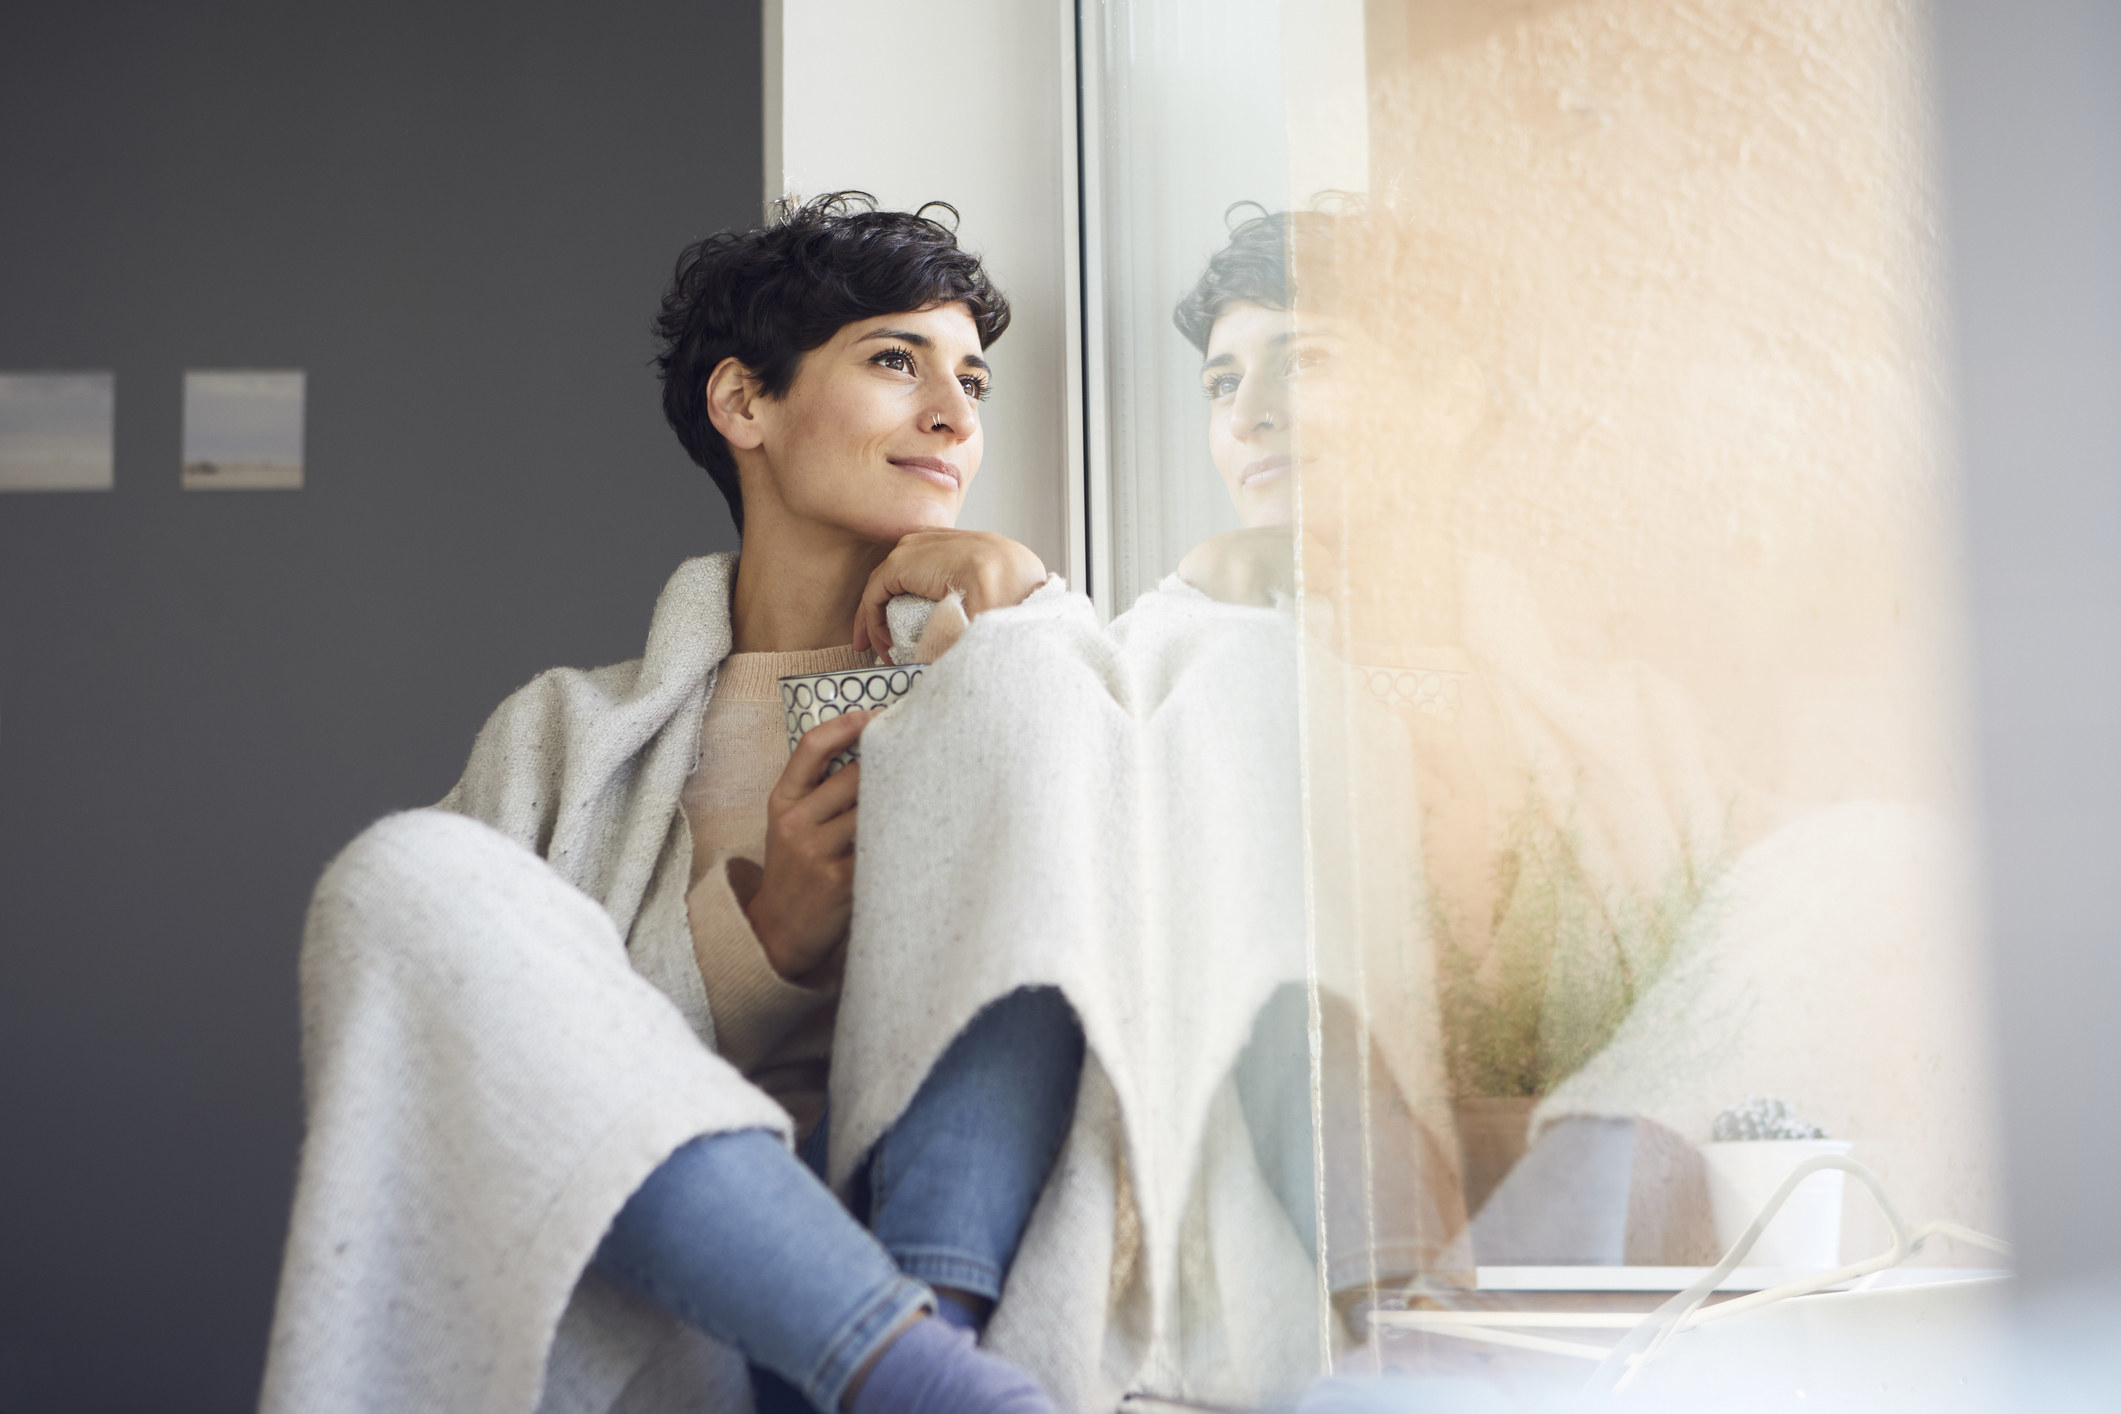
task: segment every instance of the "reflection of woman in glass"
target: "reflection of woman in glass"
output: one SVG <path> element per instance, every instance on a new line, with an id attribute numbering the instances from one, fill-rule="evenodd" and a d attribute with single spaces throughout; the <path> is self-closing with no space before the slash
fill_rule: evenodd
<path id="1" fill-rule="evenodd" d="M 1318 1114 L 1312 1109 L 1309 997 L 1304 987 L 1288 986 L 1264 1008 L 1237 1069 L 1237 1083 L 1260 1164 L 1317 1259 L 1315 1135 L 1322 1148 L 1326 1278 L 1339 1307 L 1350 1314 L 1428 1275 L 1465 1265 L 1456 1171 L 1432 1130 L 1406 1102 L 1404 1082 L 1421 1083 L 1422 1059 L 1403 1064 L 1398 1075 L 1368 1037 L 1381 1018 L 1362 1014 L 1365 1002 L 1334 989 L 1345 977 L 1330 974 L 1319 992 Z M 1293 536 L 1300 468 L 1326 451 L 1346 395 L 1348 362 L 1381 357 L 1365 333 L 1323 309 L 1292 309 L 1292 241 L 1301 233 L 1315 246 L 1330 240 L 1335 217 L 1321 213 L 1264 214 L 1239 224 L 1174 313 L 1179 329 L 1201 353 L 1210 455 L 1243 527 L 1212 538 L 1186 555 L 1178 574 L 1189 584 L 1225 604 L 1289 604 L 1295 591 Z M 1414 940 L 1401 939 L 1387 966 L 1407 964 Z M 1423 1049 L 1419 1038 L 1400 1035 L 1402 1054 Z M 1328 952 L 1351 945 L 1336 938 L 1321 940 Z M 1320 963 L 1328 974 L 1342 972 L 1329 956 Z"/>
<path id="2" fill-rule="evenodd" d="M 1398 718 L 1413 761 L 1394 786 L 1421 816 L 1421 862 L 1456 1099 L 1514 1123 L 1514 1140 L 1476 1156 L 1466 1114 L 1468 1199 L 1476 1202 L 1522 1152 L 1611 1129 L 1623 1201 L 1600 1216 L 1599 1256 L 1564 1250 L 1587 1234 L 1551 1222 L 1555 1194 L 1508 1183 L 1474 1227 L 1483 1260 L 1691 1264 L 1715 1255 L 1695 1144 L 1718 1111 L 1754 1093 L 1777 1093 L 1898 1165 L 1891 1182 L 1941 1207 L 1949 1175 L 1983 1173 L 1976 1140 L 1933 1141 L 1977 1105 L 1942 969 L 1884 963 L 1924 957 L 1947 934 L 1948 840 L 1936 817 L 1876 789 L 1916 712 L 1887 695 L 1907 640 L 1889 584 L 1906 526 L 1854 516 L 1862 491 L 1821 485 L 1813 468 L 1733 456 L 1707 420 L 1634 410 L 1636 441 L 1620 442 L 1602 407 L 1556 416 L 1562 356 L 1606 357 L 1553 339 L 1540 319 L 1496 319 L 1493 265 L 1395 212 L 1266 216 L 1240 227 L 1177 316 L 1203 358 L 1214 461 L 1246 527 L 1197 547 L 1181 573 L 1217 598 L 1257 603 L 1289 591 L 1294 535 L 1301 535 L 1305 621 L 1319 666 L 1340 659 Z M 1847 776 L 1808 800 L 1770 790 L 1813 751 L 1845 763 Z M 1366 784 L 1353 772 L 1312 777 L 1319 799 Z M 1292 516 L 1284 465 L 1303 475 L 1297 531 L 1274 529 Z M 1693 436 L 1683 457 L 1644 434 Z"/>
<path id="3" fill-rule="evenodd" d="M 1456 481 L 1480 401 L 1444 322 L 1405 322 L 1391 343 L 1377 334 L 1389 300 L 1361 289 L 1359 273 L 1396 230 L 1389 213 L 1267 213 L 1241 224 L 1175 313 L 1178 327 L 1202 354 L 1210 454 L 1245 528 L 1209 539 L 1187 556 L 1180 574 L 1217 599 L 1256 603 L 1294 593 L 1295 535 L 1308 553 L 1306 609 L 1316 639 L 1309 677 L 1323 679 L 1356 653 L 1391 666 L 1354 669 L 1356 681 L 1391 683 L 1384 707 L 1363 689 L 1314 721 L 1313 735 L 1343 730 L 1364 744 L 1370 780 L 1421 817 L 1419 858 L 1395 857 L 1357 829 L 1340 884 L 1363 871 L 1403 869 L 1420 877 L 1428 937 L 1406 939 L 1417 986 L 1437 1001 L 1453 1099 L 1480 1107 L 1499 1097 L 1520 1136 L 1537 1093 L 1494 1092 L 1469 1055 L 1504 1071 L 1536 1069 L 1557 1046 L 1585 1059 L 1573 1019 L 1601 1000 L 1568 958 L 1543 952 L 1528 985 L 1497 948 L 1551 949 L 1553 930 L 1601 933 L 1599 923 L 1556 924 L 1557 915 L 1628 909 L 1596 836 L 1564 836 L 1526 803 L 1540 798 L 1526 763 L 1536 759 L 1574 787 L 1597 786 L 1598 747 L 1552 732 L 1527 751 L 1521 742 L 1527 688 L 1549 711 L 1570 701 L 1525 670 L 1522 625 L 1507 628 L 1508 650 L 1485 658 L 1468 652 L 1461 591 L 1470 566 L 1510 588 L 1505 568 L 1468 545 Z M 1327 1182 L 1376 1194 L 1373 1223 L 1436 1204 L 1405 1181 L 1420 1163 L 1378 1163 L 1377 1153 L 1404 1151 L 1423 1130 L 1413 1115 L 1362 1111 L 1333 1097 L 1364 1088 L 1346 1059 L 1323 1079 Z M 1490 1154 L 1485 1128 L 1463 1116 L 1467 1207 L 1480 1206 L 1518 1151 Z M 1506 986 L 1529 986 L 1531 1003 L 1524 1016 L 1468 1015 L 1465 998 L 1495 984 L 1495 960 L 1510 964 Z M 1590 803 L 1567 828 L 1599 830 L 1617 790 L 1580 795 Z M 1489 1261 L 1502 1260 L 1501 1207 L 1470 1235 Z M 1361 583 L 1348 580 L 1352 536 L 1365 536 Z M 1669 821 L 1635 821 L 1635 837 L 1669 838 Z M 1559 1248 L 1541 1255 L 1513 1250 L 1509 1260 L 1585 1260 Z M 1356 780 L 1316 775 L 1331 796 L 1356 790 Z M 1308 473 L 1302 531 L 1296 530 L 1298 475 Z M 1368 1014 L 1362 1021 L 1390 1036 L 1396 1018 Z M 1383 764 L 1387 744 L 1409 748 L 1404 763 Z M 1556 1194 L 1539 1193 L 1517 1205 L 1542 1210 Z M 1476 617 L 1475 635 L 1494 629 L 1494 613 Z M 1391 622 L 1390 647 L 1378 643 L 1379 620 Z M 1377 575 L 1387 553 L 1394 578 Z"/>
<path id="4" fill-rule="evenodd" d="M 1289 306 L 1289 225 L 1301 217 L 1266 214 L 1240 224 L 1175 312 L 1177 327 L 1202 354 L 1201 385 L 1210 406 L 1208 437 L 1209 452 L 1243 528 L 1210 539 L 1187 555 L 1178 571 L 1187 582 L 1226 602 L 1265 604 L 1294 590 L 1291 541 L 1299 460 L 1293 382 L 1306 368 L 1317 369 L 1333 352 L 1329 346 L 1340 331 L 1313 319 L 1301 327 Z"/>
<path id="5" fill-rule="evenodd" d="M 1285 214 L 1256 217 L 1234 228 L 1229 244 L 1215 255 L 1173 316 L 1178 328 L 1202 354 L 1201 385 L 1212 409 L 1208 431 L 1209 451 L 1234 507 L 1246 527 L 1288 526 L 1293 522 L 1297 450 L 1291 385 L 1304 369 L 1318 367 L 1332 352 L 1326 345 L 1341 335 L 1337 323 L 1320 314 L 1300 325 L 1290 307 L 1289 230 L 1297 221 L 1323 222 L 1323 216 Z"/>
<path id="6" fill-rule="evenodd" d="M 1380 401 L 1401 409 L 1419 400 L 1431 407 L 1457 393 L 1459 378 L 1419 379 L 1407 349 L 1386 344 L 1362 318 L 1350 317 L 1333 268 L 1341 235 L 1355 218 L 1309 211 L 1263 214 L 1238 224 L 1173 313 L 1178 330 L 1201 354 L 1200 387 L 1208 406 L 1207 449 L 1242 528 L 1206 540 L 1183 559 L 1179 573 L 1187 582 L 1226 602 L 1264 604 L 1293 590 L 1292 534 L 1302 467 L 1338 455 L 1354 430 L 1376 422 Z M 1305 290 L 1297 293 L 1298 263 L 1305 267 Z"/>

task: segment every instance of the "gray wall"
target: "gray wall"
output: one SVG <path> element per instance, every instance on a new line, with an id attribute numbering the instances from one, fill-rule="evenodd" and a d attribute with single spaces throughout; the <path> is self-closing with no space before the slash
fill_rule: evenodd
<path id="1" fill-rule="evenodd" d="M 2027 1283 L 2036 1290 L 2121 1272 L 2121 943 L 2121 7 L 2108 0 L 1940 0 L 1937 28 L 1966 494 L 1967 558 L 1976 648 L 1995 1006 L 2003 1058 L 2001 1089 L 2014 1222 Z"/>
<path id="2" fill-rule="evenodd" d="M 677 248 L 694 234 L 754 217 L 761 185 L 758 6 L 739 0 L 611 0 L 590 4 L 194 3 L 8 5 L 0 34 L 0 369 L 115 368 L 118 382 L 115 493 L 0 496 L 0 1411 L 235 1410 L 254 1402 L 300 1127 L 294 965 L 305 895 L 324 860 L 370 818 L 444 792 L 487 709 L 540 667 L 633 657 L 656 589 L 681 557 L 734 544 L 720 501 L 661 424 L 645 328 Z M 186 495 L 178 489 L 180 377 L 185 366 L 301 367 L 309 372 L 307 491 Z"/>

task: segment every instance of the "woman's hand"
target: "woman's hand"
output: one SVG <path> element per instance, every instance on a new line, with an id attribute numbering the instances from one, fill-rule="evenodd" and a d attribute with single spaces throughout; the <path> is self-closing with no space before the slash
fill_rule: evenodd
<path id="1" fill-rule="evenodd" d="M 1017 605 L 1046 580 L 1046 570 L 1039 558 L 1024 545 L 994 533 L 951 529 L 912 532 L 902 539 L 867 581 L 852 637 L 856 650 L 872 649 L 888 662 L 891 639 L 884 606 L 897 594 L 910 594 L 939 602 L 955 591 L 963 593 L 964 612 L 969 620 L 986 610 Z"/>
<path id="2" fill-rule="evenodd" d="M 827 776 L 830 758 L 854 744 L 874 712 L 849 712 L 820 724 L 802 737 L 768 798 L 765 858 L 745 911 L 775 971 L 788 980 L 799 981 L 828 962 L 843 940 L 850 920 L 859 773 L 858 763 Z"/>

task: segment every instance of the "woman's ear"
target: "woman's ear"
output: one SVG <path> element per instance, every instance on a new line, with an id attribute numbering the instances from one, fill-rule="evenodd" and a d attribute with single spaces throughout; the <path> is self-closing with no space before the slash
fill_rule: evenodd
<path id="1" fill-rule="evenodd" d="M 727 357 L 716 366 L 706 381 L 705 403 L 712 424 L 733 449 L 752 450 L 763 444 L 764 432 L 758 416 L 759 389 L 754 377 L 735 357 Z"/>

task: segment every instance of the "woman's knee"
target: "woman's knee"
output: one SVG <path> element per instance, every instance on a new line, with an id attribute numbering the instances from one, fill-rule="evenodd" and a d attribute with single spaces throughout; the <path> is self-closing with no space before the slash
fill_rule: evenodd
<path id="1" fill-rule="evenodd" d="M 551 869 L 531 851 L 479 821 L 441 809 L 428 808 L 387 815 L 364 829 L 333 859 L 319 882 L 316 897 L 320 903 L 348 897 L 371 901 L 380 895 L 458 899 L 468 890 L 521 889 L 526 881 L 542 882 Z"/>
<path id="2" fill-rule="evenodd" d="M 926 1134 L 941 1113 L 955 1116 L 953 1123 L 978 1128 L 988 1122 L 1009 1129 L 1065 1129 L 1083 1064 L 1084 1037 L 1074 1011 L 1056 988 L 1019 989 L 990 1004 L 951 1042 L 893 1129 L 903 1147 L 909 1134 Z"/>
<path id="3" fill-rule="evenodd" d="M 956 1046 L 986 1056 L 996 1051 L 1033 1059 L 1055 1070 L 1079 1071 L 1084 1049 L 1084 1035 L 1078 1017 L 1060 989 L 1053 987 L 1028 987 L 1015 990 L 985 1008 L 963 1032 Z"/>
<path id="4" fill-rule="evenodd" d="M 614 929 L 608 914 L 529 850 L 476 820 L 433 808 L 390 815 L 363 830 L 328 866 L 311 900 L 305 954 L 429 952 L 437 948 L 454 955 L 499 932 L 509 935 L 517 952 L 534 947 L 541 937 L 575 939 L 587 932 L 606 938 Z"/>

